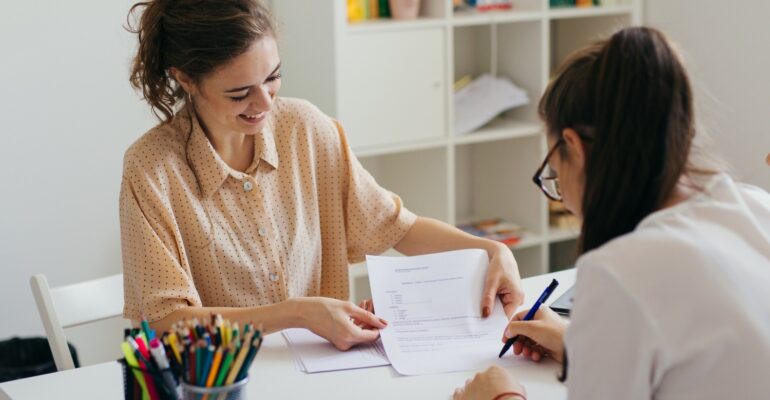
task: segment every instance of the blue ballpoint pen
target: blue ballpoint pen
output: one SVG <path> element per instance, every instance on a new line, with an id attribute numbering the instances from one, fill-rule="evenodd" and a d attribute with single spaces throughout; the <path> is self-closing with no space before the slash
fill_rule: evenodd
<path id="1" fill-rule="evenodd" d="M 558 285 L 559 284 L 557 280 L 553 279 L 551 283 L 544 291 L 526 315 L 522 321 L 528 321 L 532 319 L 535 315 L 539 308 L 550 296 Z M 518 335 L 507 340 L 500 353 L 498 354 L 500 359 L 510 348 L 514 343 L 518 337 Z"/>

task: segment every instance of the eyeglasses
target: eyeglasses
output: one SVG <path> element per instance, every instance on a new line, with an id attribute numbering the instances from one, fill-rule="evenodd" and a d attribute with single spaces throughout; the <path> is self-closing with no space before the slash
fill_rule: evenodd
<path id="1" fill-rule="evenodd" d="M 542 191 L 548 198 L 554 201 L 561 202 L 563 198 L 560 190 L 558 177 L 557 177 L 555 172 L 549 166 L 548 161 L 557 148 L 565 141 L 561 137 L 548 152 L 542 164 L 533 176 L 533 181 Z"/>

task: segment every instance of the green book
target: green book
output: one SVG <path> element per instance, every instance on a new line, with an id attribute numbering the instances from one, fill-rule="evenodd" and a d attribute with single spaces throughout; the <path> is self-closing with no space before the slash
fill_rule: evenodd
<path id="1" fill-rule="evenodd" d="M 378 0 L 379 8 L 379 17 L 382 18 L 389 18 L 391 15 L 389 7 L 389 0 Z"/>

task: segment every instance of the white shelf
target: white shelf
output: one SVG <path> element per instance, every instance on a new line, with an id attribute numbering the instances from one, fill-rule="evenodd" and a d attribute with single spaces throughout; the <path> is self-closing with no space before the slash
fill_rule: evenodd
<path id="1" fill-rule="evenodd" d="M 513 250 L 520 250 L 537 246 L 541 245 L 544 241 L 544 237 L 540 235 L 532 234 L 531 233 L 526 235 L 522 238 L 520 242 L 515 245 L 509 247 Z"/>
<path id="2" fill-rule="evenodd" d="M 461 145 L 509 139 L 535 136 L 541 134 L 543 128 L 541 124 L 531 123 L 511 120 L 504 117 L 499 117 L 478 130 L 468 134 L 454 137 L 454 144 Z"/>
<path id="3" fill-rule="evenodd" d="M 455 12 L 452 18 L 452 26 L 462 26 L 485 25 L 503 23 L 521 22 L 538 21 L 542 19 L 544 15 L 541 11 L 518 10 L 504 11 L 494 11 L 480 12 L 479 11 L 461 11 Z"/>
<path id="4" fill-rule="evenodd" d="M 445 137 L 435 139 L 420 141 L 408 142 L 369 147 L 353 147 L 354 154 L 358 157 L 373 157 L 392 154 L 396 154 L 415 151 L 435 149 L 448 146 L 448 139 Z"/>
<path id="5" fill-rule="evenodd" d="M 447 20 L 443 18 L 419 18 L 412 20 L 402 20 L 386 19 L 372 20 L 349 23 L 347 25 L 347 31 L 354 34 L 357 33 L 377 32 L 388 31 L 402 31 L 412 29 L 430 28 L 437 27 L 442 27 L 447 24 Z"/>
<path id="6" fill-rule="evenodd" d="M 633 12 L 633 8 L 629 5 L 618 5 L 614 6 L 579 7 L 567 7 L 559 8 L 557 7 L 549 9 L 548 14 L 549 19 L 563 19 L 578 18 L 602 16 L 621 15 L 631 14 Z"/>
<path id="7" fill-rule="evenodd" d="M 554 19 L 563 19 L 632 14 L 633 8 L 629 5 L 616 5 L 614 6 L 577 7 L 556 7 L 545 11 L 531 10 L 491 11 L 483 12 L 468 10 L 454 12 L 451 18 L 420 18 L 412 20 L 403 20 L 383 19 L 346 23 L 347 31 L 354 34 L 359 33 L 389 31 L 401 31 L 405 30 L 438 27 L 449 25 L 456 27 L 539 21 L 545 18 Z"/>
<path id="8" fill-rule="evenodd" d="M 551 243 L 572 240 L 577 239 L 580 233 L 580 228 L 576 227 L 572 229 L 549 227 L 547 238 L 547 242 Z"/>

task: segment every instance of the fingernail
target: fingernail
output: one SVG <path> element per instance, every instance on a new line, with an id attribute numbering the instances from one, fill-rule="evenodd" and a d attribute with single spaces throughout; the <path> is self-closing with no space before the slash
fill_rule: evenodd
<path id="1" fill-rule="evenodd" d="M 379 318 L 379 320 L 382 324 L 386 326 L 388 325 L 387 321 L 381 318 Z"/>
<path id="2" fill-rule="evenodd" d="M 504 334 L 504 336 L 507 338 L 505 339 L 509 339 L 513 336 L 512 335 L 507 329 Z"/>
<path id="3" fill-rule="evenodd" d="M 484 307 L 482 311 L 482 317 L 484 317 L 485 318 L 489 316 L 491 312 L 489 307 Z"/>

